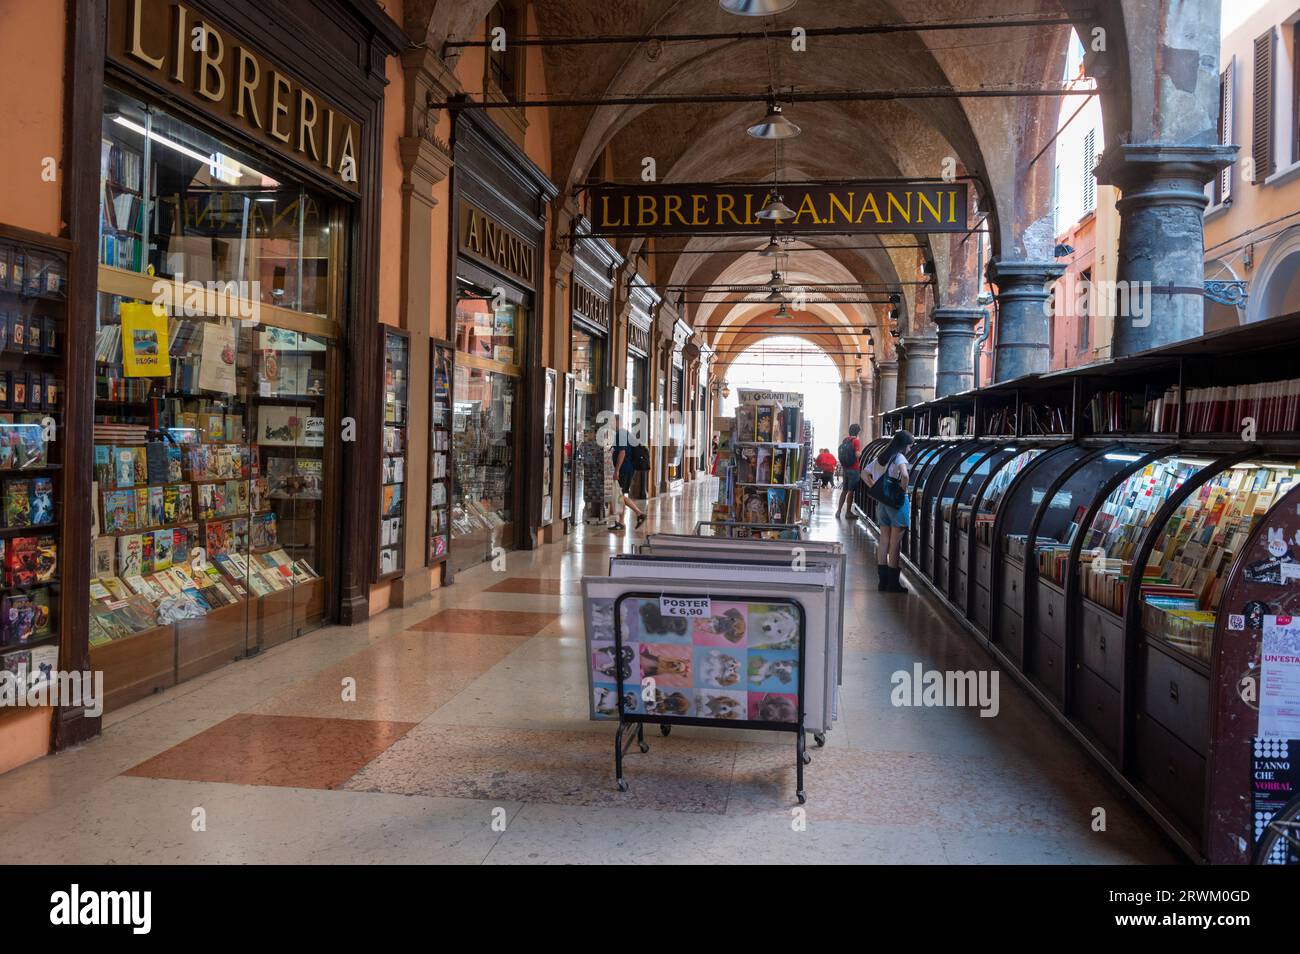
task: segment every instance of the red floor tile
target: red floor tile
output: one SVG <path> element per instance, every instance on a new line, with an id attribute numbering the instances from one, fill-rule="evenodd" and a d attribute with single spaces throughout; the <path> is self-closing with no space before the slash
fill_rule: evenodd
<path id="1" fill-rule="evenodd" d="M 410 730 L 415 723 L 367 721 L 348 719 L 239 714 L 122 773 L 132 776 L 332 790 L 340 785 Z"/>
<path id="2" fill-rule="evenodd" d="M 560 613 L 470 609 L 464 608 L 445 608 L 408 628 L 437 632 L 464 633 L 487 633 L 512 636 L 532 636 L 560 617 Z"/>

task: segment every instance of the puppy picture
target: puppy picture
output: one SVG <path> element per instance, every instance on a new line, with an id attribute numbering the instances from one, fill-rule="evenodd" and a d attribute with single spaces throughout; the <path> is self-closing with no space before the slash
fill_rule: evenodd
<path id="1" fill-rule="evenodd" d="M 794 683 L 797 676 L 797 660 L 794 655 L 776 654 L 768 652 L 751 652 L 748 657 L 748 684 L 751 689 L 761 689 L 784 688 L 788 690 Z"/>
<path id="2" fill-rule="evenodd" d="M 741 682 L 743 666 L 743 654 L 708 648 L 697 648 L 695 652 L 695 663 L 698 676 L 695 685 L 726 689 L 737 685 Z"/>
<path id="3" fill-rule="evenodd" d="M 702 718 L 713 718 L 723 720 L 742 720 L 746 718 L 747 706 L 745 693 L 708 690 L 701 689 L 696 691 L 696 715 Z"/>
<path id="4" fill-rule="evenodd" d="M 640 664 L 643 678 L 654 678 L 658 685 L 670 687 L 690 687 L 692 683 L 692 647 L 674 644 L 645 643 L 640 645 Z"/>
<path id="5" fill-rule="evenodd" d="M 787 723 L 797 722 L 797 696 L 773 693 L 748 693 L 749 719 L 757 721 Z"/>
<path id="6" fill-rule="evenodd" d="M 616 657 L 614 643 L 594 643 L 592 649 L 592 670 L 596 681 L 607 683 L 617 680 L 621 677 L 624 682 L 640 682 L 640 670 L 636 644 L 624 644 Z"/>
<path id="7" fill-rule="evenodd" d="M 656 688 L 653 702 L 647 702 L 646 710 L 649 714 L 679 716 L 691 716 L 694 710 L 688 694 L 679 690 L 665 691 Z"/>
<path id="8" fill-rule="evenodd" d="M 782 606 L 751 606 L 748 629 L 748 648 L 795 650 L 798 646 L 798 620 L 793 608 Z"/>
<path id="9" fill-rule="evenodd" d="M 658 603 L 650 600 L 642 600 L 638 612 L 641 635 L 648 641 L 668 641 L 665 637 L 689 638 L 689 621 L 683 617 L 666 617 L 661 614 Z"/>
<path id="10" fill-rule="evenodd" d="M 590 625 L 589 636 L 592 642 L 614 642 L 614 601 L 610 599 L 597 598 L 589 601 L 590 613 Z"/>
<path id="11" fill-rule="evenodd" d="M 711 617 L 695 620 L 693 636 L 696 645 L 705 645 L 743 648 L 746 644 L 747 616 L 745 604 L 713 603 Z"/>

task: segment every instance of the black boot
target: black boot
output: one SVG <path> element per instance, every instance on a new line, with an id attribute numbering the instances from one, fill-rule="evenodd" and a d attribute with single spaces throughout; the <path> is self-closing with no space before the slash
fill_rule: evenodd
<path id="1" fill-rule="evenodd" d="M 878 591 L 884 592 L 888 591 L 889 575 L 889 569 L 887 565 L 878 565 L 878 576 L 879 580 Z"/>
<path id="2" fill-rule="evenodd" d="M 898 593 L 909 593 L 908 588 L 904 586 L 901 580 L 901 568 L 889 568 L 888 573 L 887 592 Z"/>

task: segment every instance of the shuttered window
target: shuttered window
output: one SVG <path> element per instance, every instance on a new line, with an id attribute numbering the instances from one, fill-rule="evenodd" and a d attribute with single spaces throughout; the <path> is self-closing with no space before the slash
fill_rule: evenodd
<path id="1" fill-rule="evenodd" d="M 1085 136 L 1083 146 L 1083 170 L 1082 211 L 1085 215 L 1095 209 L 1095 183 L 1094 169 L 1096 162 L 1096 129 L 1090 129 Z"/>
<path id="2" fill-rule="evenodd" d="M 1260 183 L 1275 170 L 1273 119 L 1274 103 L 1274 35 L 1271 29 L 1256 39 L 1254 47 L 1254 65 L 1252 117 L 1252 156 L 1254 167 L 1254 183 Z"/>
<path id="3" fill-rule="evenodd" d="M 1234 132 L 1233 128 L 1235 60 L 1235 55 L 1229 61 L 1220 78 L 1220 98 L 1219 141 L 1221 145 L 1233 145 Z M 1219 175 L 1214 200 L 1217 205 L 1230 201 L 1232 193 L 1232 184 L 1233 164 L 1222 169 Z"/>

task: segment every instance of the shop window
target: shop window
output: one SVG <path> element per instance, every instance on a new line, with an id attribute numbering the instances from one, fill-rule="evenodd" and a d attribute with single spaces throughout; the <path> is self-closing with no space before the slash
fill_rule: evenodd
<path id="1" fill-rule="evenodd" d="M 521 304 L 491 290 L 478 287 L 461 280 L 456 307 L 456 349 L 464 354 L 510 366 L 517 366 L 523 356 L 521 349 Z"/>
<path id="2" fill-rule="evenodd" d="M 174 116 L 109 88 L 105 96 L 101 146 L 101 257 L 95 350 L 94 499 L 90 637 L 92 666 L 103 670 L 110 708 L 300 634 L 325 622 L 334 575 L 337 510 L 328 504 L 336 454 L 339 354 L 336 347 L 347 212 L 256 156 L 246 154 Z"/>
<path id="3" fill-rule="evenodd" d="M 488 42 L 486 61 L 486 82 L 509 101 L 521 99 L 523 92 L 522 76 L 524 65 L 523 48 L 516 45 L 513 41 L 523 34 L 525 21 L 520 4 L 506 1 L 494 4 L 487 17 L 485 31 Z"/>

